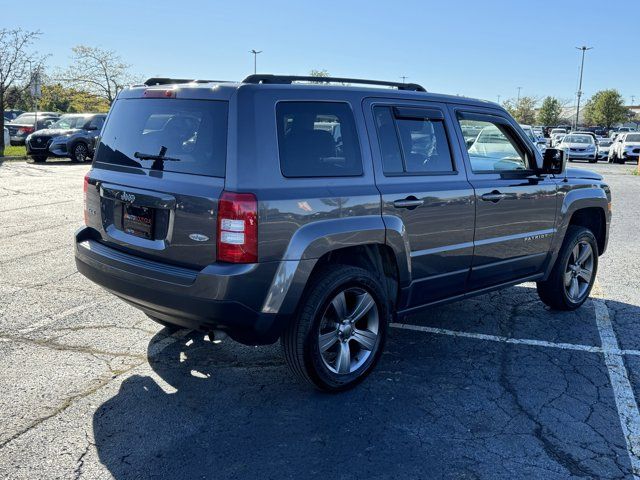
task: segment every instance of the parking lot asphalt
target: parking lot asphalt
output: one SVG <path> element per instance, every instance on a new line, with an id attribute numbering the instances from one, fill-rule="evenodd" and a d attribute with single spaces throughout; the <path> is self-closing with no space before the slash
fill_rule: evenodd
<path id="1" fill-rule="evenodd" d="M 609 249 L 601 259 L 595 297 L 574 313 L 549 312 L 538 299 L 532 283 L 429 310 L 392 327 L 381 362 L 369 378 L 354 390 L 336 395 L 321 394 L 297 383 L 287 370 L 278 347 L 245 347 L 229 341 L 214 344 L 201 334 L 183 330 L 172 334 L 77 274 L 73 260 L 72 234 L 82 221 L 82 179 L 89 166 L 60 161 L 42 165 L 17 162 L 0 165 L 0 478 L 173 478 L 258 479 L 301 478 L 470 478 L 503 479 L 640 478 L 640 416 L 636 399 L 640 397 L 640 179 L 630 173 L 636 165 L 578 165 L 602 172 L 613 189 L 613 219 Z"/>

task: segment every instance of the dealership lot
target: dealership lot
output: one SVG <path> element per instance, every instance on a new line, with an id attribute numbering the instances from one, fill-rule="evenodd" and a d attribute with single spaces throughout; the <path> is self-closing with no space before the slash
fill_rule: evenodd
<path id="1" fill-rule="evenodd" d="M 215 344 L 200 334 L 183 330 L 171 335 L 136 310 L 87 281 L 74 270 L 71 234 L 82 220 L 82 179 L 89 166 L 62 161 L 39 165 L 20 162 L 0 164 L 0 351 L 4 366 L 0 380 L 0 478 L 364 478 L 632 478 L 640 473 L 640 416 L 634 396 L 640 398 L 640 254 L 638 243 L 640 178 L 630 174 L 636 165 L 577 165 L 602 172 L 613 189 L 614 216 L 608 253 L 601 259 L 595 298 L 573 314 L 547 311 L 530 284 L 435 308 L 393 327 L 380 365 L 360 387 L 339 395 L 321 394 L 298 384 L 287 371 L 278 346 L 251 348 L 225 341 Z"/>

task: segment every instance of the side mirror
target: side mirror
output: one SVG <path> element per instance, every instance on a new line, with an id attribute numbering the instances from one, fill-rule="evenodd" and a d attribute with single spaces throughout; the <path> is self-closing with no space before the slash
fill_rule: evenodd
<path id="1" fill-rule="evenodd" d="M 543 155 L 543 165 L 540 173 L 547 174 L 559 175 L 563 173 L 565 168 L 565 152 L 562 150 L 554 148 L 548 148 Z"/>

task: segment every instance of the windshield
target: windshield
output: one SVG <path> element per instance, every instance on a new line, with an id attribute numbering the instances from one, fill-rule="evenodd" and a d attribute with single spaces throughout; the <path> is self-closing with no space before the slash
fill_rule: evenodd
<path id="1" fill-rule="evenodd" d="M 569 135 L 564 138 L 563 142 L 565 143 L 588 144 L 593 144 L 594 142 L 593 137 L 592 137 L 588 135 Z"/>
<path id="2" fill-rule="evenodd" d="M 73 115 L 75 116 L 62 116 L 59 120 L 52 124 L 49 128 L 54 129 L 80 129 L 84 126 L 88 119 L 88 117 Z"/>
<path id="3" fill-rule="evenodd" d="M 551 133 L 554 134 L 566 133 L 566 130 L 564 129 L 552 129 Z"/>
<path id="4" fill-rule="evenodd" d="M 154 168 L 166 171 L 224 177 L 226 156 L 227 120 L 228 102 L 214 101 L 171 99 L 145 99 L 121 99 L 113 105 L 109 119 L 103 130 L 100 144 L 96 153 L 96 162 L 115 164 L 149 169 Z M 173 160 L 159 162 L 153 158 L 144 157 L 166 157 Z"/>
<path id="5" fill-rule="evenodd" d="M 638 133 L 634 134 L 628 134 L 625 139 L 625 142 L 640 142 L 640 134 L 636 134 Z"/>
<path id="6" fill-rule="evenodd" d="M 599 145 L 604 147 L 609 146 L 613 143 L 612 140 L 606 139 L 600 139 L 599 141 Z"/>

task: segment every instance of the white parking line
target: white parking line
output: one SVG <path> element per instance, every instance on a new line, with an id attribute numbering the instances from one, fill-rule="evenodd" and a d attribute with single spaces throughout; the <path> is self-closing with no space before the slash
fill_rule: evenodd
<path id="1" fill-rule="evenodd" d="M 575 350 L 596 353 L 604 353 L 601 347 L 578 344 L 564 343 L 557 343 L 533 339 L 523 339 L 479 333 L 459 331 L 439 328 L 399 323 L 391 323 L 390 326 L 396 328 L 419 331 L 428 333 L 481 340 L 487 340 L 501 343 L 545 347 L 556 348 L 568 350 Z"/>
<path id="2" fill-rule="evenodd" d="M 612 325 L 608 309 L 605 302 L 601 297 L 601 289 L 597 284 L 594 289 L 594 301 L 596 321 L 601 339 L 604 356 L 618 412 L 619 418 L 632 468 L 634 479 L 640 479 L 640 414 L 633 390 L 629 380 L 627 370 L 624 363 L 623 355 L 620 351 L 619 344 Z"/>
<path id="3" fill-rule="evenodd" d="M 626 444 L 634 479 L 640 480 L 640 413 L 622 356 L 627 355 L 640 356 L 640 350 L 621 350 L 611 322 L 608 309 L 604 300 L 601 287 L 596 280 L 592 292 L 596 322 L 601 340 L 601 347 L 578 344 L 564 343 L 557 343 L 533 339 L 522 339 L 486 334 L 460 331 L 401 323 L 390 323 L 391 327 L 408 330 L 419 331 L 433 334 L 497 342 L 501 343 L 561 349 L 603 354 L 611 384 L 622 430 Z"/>

